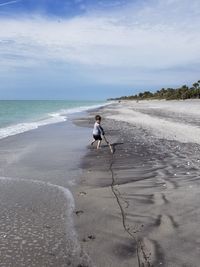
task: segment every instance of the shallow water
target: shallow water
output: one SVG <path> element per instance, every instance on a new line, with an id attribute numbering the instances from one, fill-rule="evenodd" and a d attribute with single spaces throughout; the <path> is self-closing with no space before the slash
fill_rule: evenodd
<path id="1" fill-rule="evenodd" d="M 72 124 L 71 119 L 62 123 L 45 126 L 32 131 L 13 136 L 0 140 L 0 221 L 1 219 L 0 233 L 2 240 L 0 247 L 0 251 L 2 251 L 1 266 L 35 266 L 39 267 L 48 266 L 91 266 L 90 258 L 81 250 L 73 225 L 73 221 L 72 217 L 74 208 L 74 200 L 68 188 L 78 180 L 81 171 L 80 160 L 85 152 L 85 148 L 90 138 L 90 130 L 80 128 Z"/>
<path id="2" fill-rule="evenodd" d="M 104 104 L 103 102 L 91 101 L 46 101 L 48 100 L 42 101 L 43 100 L 33 101 L 29 100 L 25 101 L 16 101 L 0 101 L 0 139 L 10 136 L 18 134 L 35 129 L 41 126 L 66 121 L 68 116 L 75 113 L 90 109 L 91 108 L 98 107 Z"/>

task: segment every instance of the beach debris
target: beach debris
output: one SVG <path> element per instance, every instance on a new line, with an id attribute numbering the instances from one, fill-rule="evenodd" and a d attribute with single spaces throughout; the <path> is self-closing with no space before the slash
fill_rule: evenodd
<path id="1" fill-rule="evenodd" d="M 93 240 L 96 238 L 94 235 L 90 235 L 89 234 L 88 239 Z"/>
<path id="2" fill-rule="evenodd" d="M 83 242 L 88 242 L 90 240 L 95 240 L 96 239 L 95 235 L 88 235 L 87 238 L 83 238 L 82 241 Z"/>
<path id="3" fill-rule="evenodd" d="M 44 228 L 49 229 L 52 227 L 48 225 L 44 225 Z"/>
<path id="4" fill-rule="evenodd" d="M 84 213 L 82 210 L 79 210 L 75 211 L 75 214 L 78 216 Z"/>
<path id="5" fill-rule="evenodd" d="M 81 192 L 79 192 L 80 197 L 81 196 L 85 196 L 87 193 L 83 191 Z"/>

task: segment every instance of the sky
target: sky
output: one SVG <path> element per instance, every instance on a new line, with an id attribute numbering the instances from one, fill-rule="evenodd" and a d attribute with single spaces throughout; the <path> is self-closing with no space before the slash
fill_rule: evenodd
<path id="1" fill-rule="evenodd" d="M 200 79 L 200 0 L 194 0 L 0 0 L 0 99 L 104 99 L 117 96 L 134 94 L 146 90 L 154 91 L 164 87 L 176 87 L 186 84 L 191 84 Z"/>

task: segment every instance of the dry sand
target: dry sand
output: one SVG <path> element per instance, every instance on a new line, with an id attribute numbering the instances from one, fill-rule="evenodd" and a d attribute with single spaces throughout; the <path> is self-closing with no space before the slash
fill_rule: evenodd
<path id="1" fill-rule="evenodd" d="M 186 143 L 191 142 L 200 144 L 200 129 L 199 125 L 200 111 L 200 105 L 199 100 L 190 100 L 186 101 L 141 101 L 138 103 L 134 101 L 128 102 L 124 105 L 123 101 L 116 109 L 116 114 L 107 117 L 109 118 L 121 121 L 125 121 L 147 130 L 155 136 L 160 138 L 164 138 L 170 140 L 175 140 Z"/>
<path id="2" fill-rule="evenodd" d="M 97 111 L 104 116 L 103 125 L 107 133 L 107 137 L 114 143 L 115 155 L 110 154 L 108 146 L 103 146 L 101 150 L 97 151 L 93 148 L 89 148 L 87 154 L 83 160 L 83 172 L 79 186 L 74 188 L 74 193 L 76 204 L 75 224 L 81 244 L 94 262 L 95 266 L 101 267 L 106 266 L 120 267 L 139 266 L 200 267 L 200 232 L 199 228 L 200 214 L 200 207 L 199 203 L 200 195 L 200 153 L 199 136 L 200 126 L 199 107 L 199 101 L 171 102 L 158 101 L 146 102 L 131 102 L 115 104 Z M 84 126 L 92 126 L 94 114 L 90 114 L 89 118 L 83 119 L 76 122 Z"/>

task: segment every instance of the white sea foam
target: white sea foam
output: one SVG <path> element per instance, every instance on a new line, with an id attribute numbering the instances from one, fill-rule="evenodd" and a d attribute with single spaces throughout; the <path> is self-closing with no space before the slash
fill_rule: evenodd
<path id="1" fill-rule="evenodd" d="M 108 103 L 104 104 L 102 104 L 89 106 L 85 106 L 67 109 L 63 109 L 56 112 L 47 114 L 48 118 L 32 122 L 19 123 L 2 128 L 0 128 L 0 139 L 26 132 L 32 130 L 37 129 L 38 127 L 56 123 L 63 122 L 67 120 L 67 116 L 70 114 L 81 112 L 92 109 L 101 107 L 102 106 L 110 104 Z"/>
<path id="2" fill-rule="evenodd" d="M 29 179 L 25 179 L 9 177 L 0 176 L 0 181 L 3 182 L 7 183 L 16 182 L 24 182 L 28 184 L 34 184 L 38 185 L 51 187 L 57 189 L 63 193 L 67 201 L 69 210 L 68 211 L 67 213 L 71 216 L 75 207 L 74 199 L 72 194 L 69 189 L 65 188 L 65 187 L 50 183 L 51 182 L 45 182 L 38 180 Z"/>
<path id="3" fill-rule="evenodd" d="M 57 190 L 63 194 L 66 200 L 67 208 L 65 212 L 66 212 L 66 225 L 67 229 L 66 229 L 68 233 L 68 237 L 70 236 L 74 244 L 74 246 L 76 250 L 80 250 L 80 246 L 78 241 L 76 232 L 74 227 L 73 216 L 73 212 L 75 208 L 75 205 L 73 196 L 69 189 L 66 188 L 49 182 L 45 182 L 37 180 L 28 179 L 24 179 L 8 177 L 0 177 L 0 182 L 5 184 L 20 183 L 32 184 L 45 187 L 51 188 Z"/>
<path id="4" fill-rule="evenodd" d="M 42 126 L 55 123 L 66 121 L 67 118 L 63 116 L 57 115 L 58 116 L 53 115 L 50 118 L 42 120 L 35 122 L 20 123 L 3 128 L 0 129 L 0 139 L 7 138 L 5 137 L 11 136 L 25 132 L 36 129 L 41 126 Z"/>
<path id="5" fill-rule="evenodd" d="M 94 108 L 98 108 L 112 104 L 108 102 L 108 103 L 94 105 L 90 106 L 86 106 L 78 107 L 67 109 L 63 109 L 56 113 L 49 113 L 50 116 L 64 116 L 69 114 L 73 114 L 86 111 L 89 110 L 96 109 Z"/>

